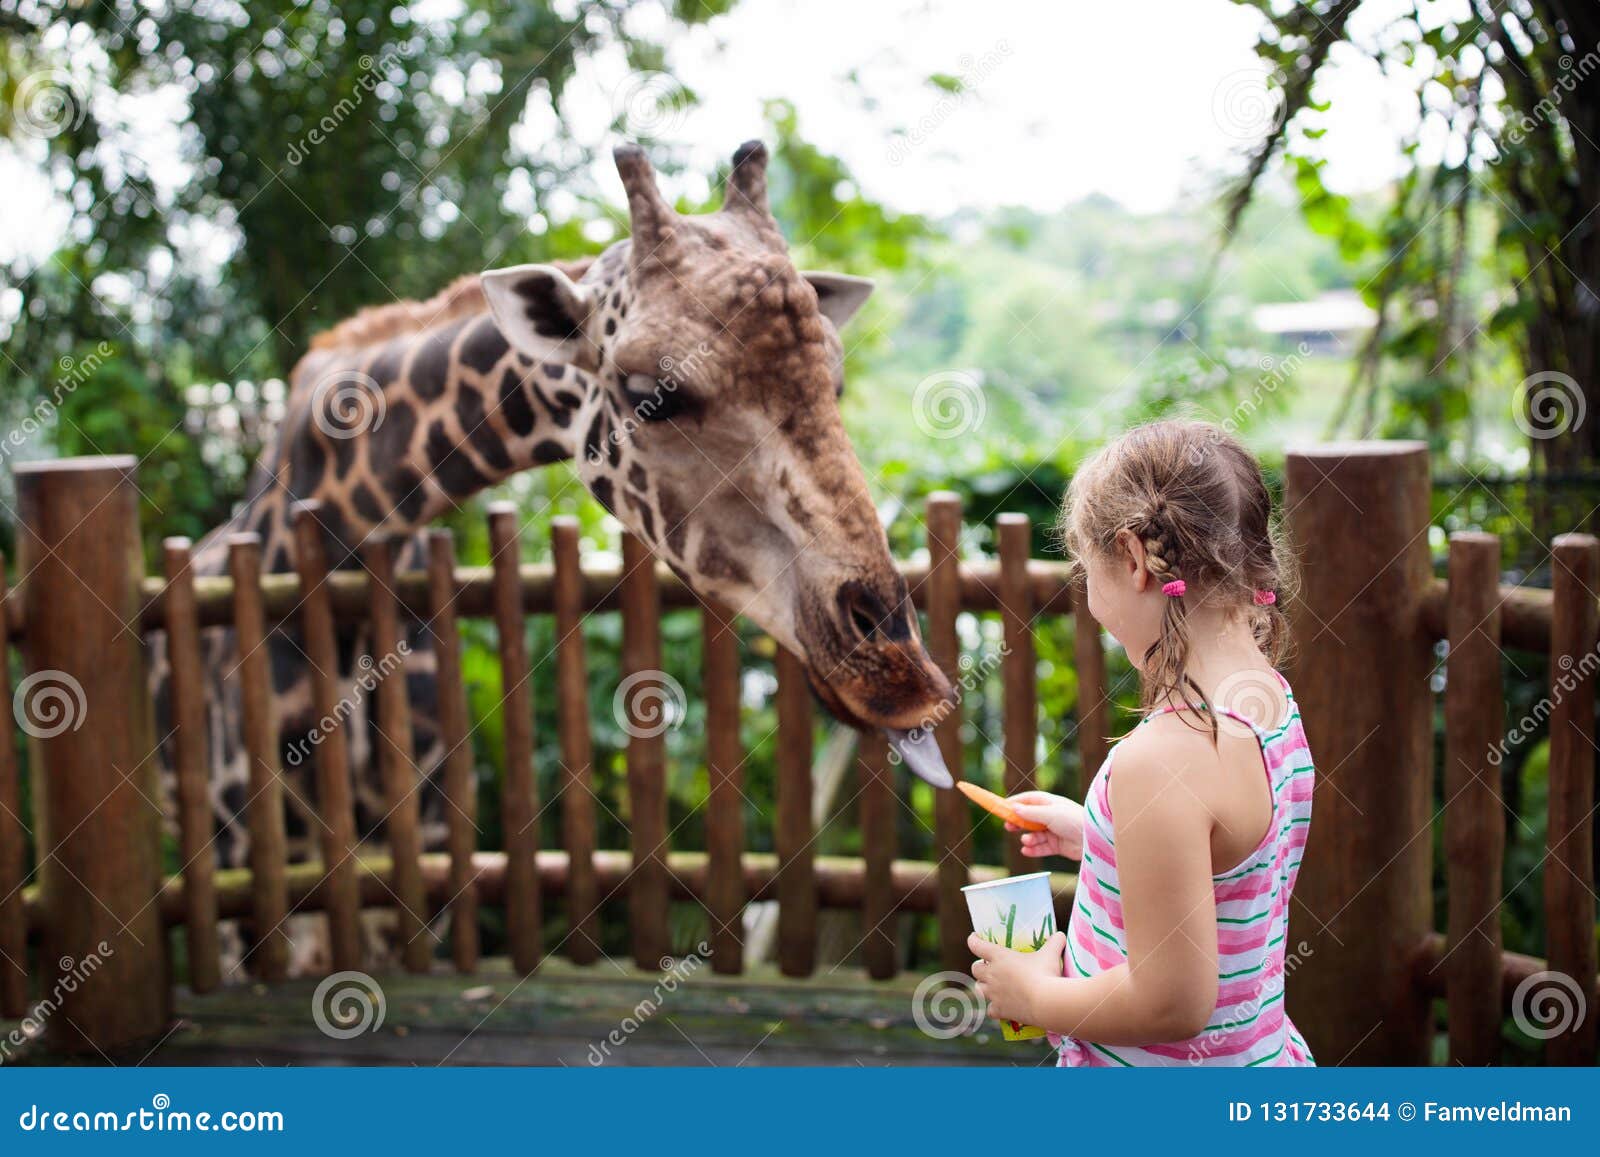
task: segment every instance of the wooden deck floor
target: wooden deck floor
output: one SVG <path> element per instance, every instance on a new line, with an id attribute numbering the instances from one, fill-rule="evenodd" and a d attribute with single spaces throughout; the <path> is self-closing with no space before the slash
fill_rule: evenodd
<path id="1" fill-rule="evenodd" d="M 163 1042 L 106 1060 L 121 1064 L 168 1065 L 706 1065 L 710 1066 L 835 1065 L 1036 1065 L 1049 1060 L 1044 1041 L 1004 1043 L 990 1021 L 975 1035 L 940 1041 L 921 1032 L 912 1017 L 912 1001 L 918 975 L 878 983 L 851 969 L 799 982 L 763 969 L 741 978 L 717 977 L 706 967 L 687 976 L 671 991 L 659 990 L 660 974 L 640 972 L 628 964 L 606 960 L 582 970 L 552 959 L 532 978 L 518 980 L 502 962 L 492 962 L 470 978 L 443 971 L 426 976 L 380 975 L 386 1009 L 382 1027 L 344 1041 L 320 1032 L 311 1015 L 316 979 L 271 986 L 239 986 L 201 997 L 179 993 L 177 1023 Z M 11 1058 L 12 1063 L 60 1063 L 34 1048 Z M 14 1025 L 0 1020 L 0 1037 Z"/>

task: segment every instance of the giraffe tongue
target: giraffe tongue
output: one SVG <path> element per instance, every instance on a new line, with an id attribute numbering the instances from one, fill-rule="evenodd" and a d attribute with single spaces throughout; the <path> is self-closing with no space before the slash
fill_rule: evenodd
<path id="1" fill-rule="evenodd" d="M 910 731 L 888 728 L 884 730 L 889 742 L 914 774 L 937 788 L 946 789 L 954 787 L 954 781 L 946 766 L 930 729 L 920 728 Z"/>

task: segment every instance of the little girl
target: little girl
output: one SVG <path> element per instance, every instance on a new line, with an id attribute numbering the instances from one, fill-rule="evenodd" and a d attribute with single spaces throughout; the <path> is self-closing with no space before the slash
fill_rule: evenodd
<path id="1" fill-rule="evenodd" d="M 1310 1052 L 1284 1011 L 1285 951 L 1290 901 L 1309 825 L 1314 770 L 1293 695 L 1274 665 L 1284 649 L 1287 626 L 1277 604 L 1285 579 L 1273 538 L 1270 499 L 1255 459 L 1223 429 L 1200 422 L 1163 421 L 1134 429 L 1087 461 L 1071 482 L 1060 524 L 1069 552 L 1087 577 L 1089 611 L 1125 648 L 1141 675 L 1144 718 L 1110 753 L 1089 788 L 1086 805 L 1042 792 L 1024 792 L 1009 801 L 1021 818 L 1046 825 L 1047 831 L 1021 834 L 1024 854 L 1082 859 L 1070 925 L 1036 953 L 1022 954 L 971 936 L 974 978 L 991 1015 L 1045 1027 L 1059 1047 L 1059 1065 L 1312 1065 Z"/>

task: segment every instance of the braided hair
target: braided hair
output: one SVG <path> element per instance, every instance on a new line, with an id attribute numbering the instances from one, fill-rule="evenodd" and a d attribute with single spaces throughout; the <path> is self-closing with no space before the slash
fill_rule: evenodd
<path id="1" fill-rule="evenodd" d="M 1273 524 L 1271 499 L 1256 459 L 1230 434 L 1216 425 L 1199 421 L 1168 420 L 1137 427 L 1090 458 L 1073 477 L 1057 530 L 1079 568 L 1092 553 L 1104 557 L 1119 552 L 1125 531 L 1143 543 L 1145 569 L 1159 586 L 1181 581 L 1182 596 L 1165 599 L 1158 637 L 1145 653 L 1141 672 L 1142 704 L 1146 712 L 1166 702 L 1181 702 L 1194 716 L 1205 720 L 1214 739 L 1218 725 L 1197 682 L 1187 673 L 1190 642 L 1186 620 L 1192 598 L 1234 608 L 1247 619 L 1262 650 L 1276 666 L 1287 658 L 1287 625 L 1279 596 L 1289 594 L 1294 580 Z"/>

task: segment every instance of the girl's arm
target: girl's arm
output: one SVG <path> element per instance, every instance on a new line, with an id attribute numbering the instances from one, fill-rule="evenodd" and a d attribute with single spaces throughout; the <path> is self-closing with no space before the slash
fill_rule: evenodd
<path id="1" fill-rule="evenodd" d="M 1214 772 L 1216 762 L 1207 737 L 1148 731 L 1125 740 L 1118 751 L 1111 788 L 1118 868 L 1129 962 L 1089 978 L 1061 978 L 1065 936 L 1058 933 L 1040 953 L 1025 954 L 994 946 L 973 935 L 968 943 L 982 959 L 973 968 L 992 1015 L 1037 1025 L 1062 1034 L 1112 1045 L 1143 1045 L 1172 1042 L 1198 1035 L 1207 1024 L 1217 1002 L 1217 933 L 1210 844 L 1213 819 L 1206 805 L 1183 780 Z"/>

